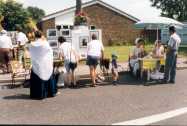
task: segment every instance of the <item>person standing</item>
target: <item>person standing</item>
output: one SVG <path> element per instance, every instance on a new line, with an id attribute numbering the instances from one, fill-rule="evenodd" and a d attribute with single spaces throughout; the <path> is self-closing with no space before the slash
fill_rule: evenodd
<path id="1" fill-rule="evenodd" d="M 110 71 L 112 71 L 113 85 L 117 85 L 119 77 L 118 69 L 118 65 L 117 61 L 118 57 L 116 54 L 117 53 L 114 53 L 111 55 L 112 59 L 112 70 Z"/>
<path id="2" fill-rule="evenodd" d="M 90 70 L 90 74 L 92 81 L 92 86 L 95 87 L 96 85 L 96 70 L 99 60 L 103 59 L 104 57 L 104 47 L 101 41 L 100 42 L 95 34 L 93 34 L 92 37 L 92 42 L 91 40 L 88 44 L 87 51 L 87 60 L 86 64 L 89 66 Z"/>
<path id="3" fill-rule="evenodd" d="M 4 64 L 6 65 L 7 73 L 10 71 L 9 68 L 10 57 L 10 53 L 13 48 L 12 42 L 10 37 L 7 35 L 7 31 L 6 30 L 2 30 L 0 33 L 0 51 L 1 49 L 0 53 Z"/>
<path id="4" fill-rule="evenodd" d="M 28 48 L 30 53 L 31 58 L 32 68 L 30 82 L 30 97 L 33 99 L 43 99 L 48 97 L 52 97 L 56 95 L 57 91 L 55 88 L 55 85 L 52 77 L 53 73 L 53 51 L 49 44 L 46 40 L 42 39 L 42 34 L 40 31 L 36 31 L 35 34 L 35 38 L 36 40 L 30 44 Z"/>
<path id="5" fill-rule="evenodd" d="M 25 44 L 28 42 L 28 39 L 26 35 L 22 32 L 22 28 L 17 26 L 16 28 L 17 34 L 16 41 L 17 39 L 18 47 L 18 59 L 20 63 L 23 63 L 24 53 Z"/>
<path id="6" fill-rule="evenodd" d="M 180 38 L 178 34 L 177 36 L 176 30 L 174 26 L 170 26 L 172 27 L 169 27 L 170 38 L 169 40 L 167 49 L 166 54 L 166 61 L 165 72 L 164 83 L 168 83 L 175 84 L 176 72 L 177 56 L 179 47 L 181 42 L 181 38 Z"/>
<path id="7" fill-rule="evenodd" d="M 63 59 L 64 59 L 64 65 L 67 72 L 68 81 L 68 85 L 70 85 L 70 87 L 75 88 L 77 87 L 75 76 L 75 70 L 77 67 L 77 66 L 79 59 L 79 55 L 76 51 L 72 44 L 72 43 L 67 42 L 65 38 L 61 36 L 61 37 L 58 38 L 58 42 L 60 43 L 59 52 L 60 58 Z"/>

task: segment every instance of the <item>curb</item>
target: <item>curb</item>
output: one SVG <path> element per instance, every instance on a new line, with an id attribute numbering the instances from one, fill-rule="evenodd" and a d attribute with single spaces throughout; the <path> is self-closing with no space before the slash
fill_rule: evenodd
<path id="1" fill-rule="evenodd" d="M 11 86 L 12 82 L 12 80 L 0 80 L 0 90 L 5 89 L 7 89 L 7 87 Z M 87 74 L 83 74 L 85 75 L 77 75 L 77 79 L 80 81 L 77 83 L 85 81 L 87 82 L 88 80 L 90 83 L 90 79 L 89 76 L 91 75 Z M 16 79 L 16 84 L 14 85 L 18 86 L 23 84 L 24 81 L 25 83 L 25 78 L 18 78 L 20 79 Z M 187 65 L 186 67 L 178 67 L 177 70 L 183 70 L 187 69 Z M 109 75 L 110 77 L 110 72 Z M 27 81 L 29 80 L 28 78 Z"/>

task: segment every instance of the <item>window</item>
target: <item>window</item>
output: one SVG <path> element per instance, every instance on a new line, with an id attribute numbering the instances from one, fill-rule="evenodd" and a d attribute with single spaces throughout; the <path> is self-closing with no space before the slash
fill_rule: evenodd
<path id="1" fill-rule="evenodd" d="M 61 35 L 65 37 L 71 37 L 71 33 L 70 29 L 62 29 L 61 31 Z"/>
<path id="2" fill-rule="evenodd" d="M 95 30 L 96 28 L 96 26 L 92 25 L 90 25 L 90 30 Z"/>
<path id="3" fill-rule="evenodd" d="M 70 29 L 70 26 L 68 25 L 63 25 L 62 29 Z"/>
<path id="4" fill-rule="evenodd" d="M 50 39 L 55 39 L 57 36 L 57 30 L 55 29 L 48 29 L 47 32 L 47 38 Z"/>

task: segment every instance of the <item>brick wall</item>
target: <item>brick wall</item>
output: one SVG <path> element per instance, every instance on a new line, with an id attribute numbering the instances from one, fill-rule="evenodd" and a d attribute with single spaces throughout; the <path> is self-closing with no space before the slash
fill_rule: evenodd
<path id="1" fill-rule="evenodd" d="M 142 31 L 138 30 L 135 29 L 133 25 L 134 25 L 135 21 L 132 20 L 109 9 L 99 4 L 97 4 L 84 8 L 83 9 L 85 13 L 86 13 L 89 18 L 89 24 L 91 25 L 95 25 L 97 29 L 102 29 L 102 36 L 104 45 L 108 45 L 111 43 L 117 43 L 134 42 L 135 39 L 141 35 Z M 51 28 L 55 28 L 55 20 L 54 18 L 45 21 L 41 23 L 42 29 L 42 30 L 46 36 L 46 33 L 47 29 Z"/>
<path id="2" fill-rule="evenodd" d="M 105 45 L 108 45 L 110 42 L 115 43 L 121 43 L 134 42 L 135 39 L 141 35 L 142 31 L 138 30 L 135 29 L 133 25 L 134 25 L 135 21 L 132 20 L 111 10 L 101 5 L 97 4 L 85 8 L 83 9 L 89 18 L 89 24 L 91 25 L 95 25 L 96 27 L 97 28 L 102 29 L 103 33 L 103 41 Z"/>
<path id="3" fill-rule="evenodd" d="M 46 37 L 47 29 L 51 29 L 55 28 L 55 18 L 53 18 L 42 22 L 41 25 L 41 29 L 43 32 Z"/>

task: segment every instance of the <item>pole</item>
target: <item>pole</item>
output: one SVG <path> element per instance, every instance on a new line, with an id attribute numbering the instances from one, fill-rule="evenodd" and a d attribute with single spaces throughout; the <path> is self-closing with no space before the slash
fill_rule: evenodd
<path id="1" fill-rule="evenodd" d="M 159 30 L 157 26 L 157 42 L 159 39 Z"/>
<path id="2" fill-rule="evenodd" d="M 76 14 L 80 13 L 82 8 L 82 0 L 76 0 Z"/>

